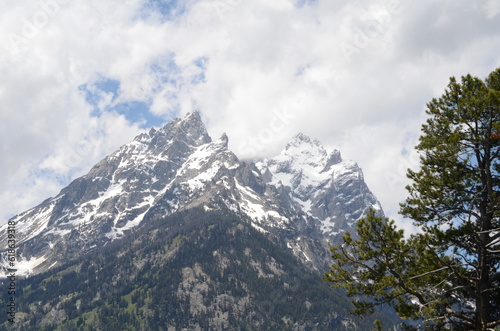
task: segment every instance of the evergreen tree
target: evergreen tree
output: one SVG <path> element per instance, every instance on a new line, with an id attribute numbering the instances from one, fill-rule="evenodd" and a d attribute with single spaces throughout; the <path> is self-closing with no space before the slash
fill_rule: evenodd
<path id="1" fill-rule="evenodd" d="M 412 184 L 408 186 L 409 197 L 401 206 L 401 214 L 412 219 L 422 232 L 405 239 L 402 230 L 397 229 L 394 222 L 371 213 L 357 224 L 358 238 L 354 239 L 350 234 L 344 235 L 343 244 L 330 247 L 335 262 L 324 278 L 336 287 L 347 289 L 349 295 L 354 297 L 355 313 L 361 314 L 372 311 L 373 307 L 386 303 L 392 305 L 401 317 L 423 320 L 430 329 L 491 330 L 500 325 L 500 79 L 500 68 L 491 73 L 485 81 L 468 75 L 459 82 L 453 77 L 441 98 L 432 100 L 427 106 L 428 121 L 422 126 L 422 135 L 416 148 L 420 153 L 421 167 L 419 171 L 407 171 Z"/>

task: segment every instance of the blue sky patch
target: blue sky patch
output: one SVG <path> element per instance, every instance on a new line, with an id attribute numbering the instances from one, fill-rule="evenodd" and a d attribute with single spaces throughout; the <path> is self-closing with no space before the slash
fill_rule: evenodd
<path id="1" fill-rule="evenodd" d="M 164 119 L 154 115 L 150 111 L 150 106 L 147 102 L 141 101 L 133 101 L 116 103 L 114 102 L 117 98 L 120 92 L 120 81 L 104 77 L 92 84 L 87 84 L 81 85 L 79 89 L 84 93 L 84 96 L 87 103 L 92 106 L 91 116 L 96 117 L 100 117 L 105 112 L 114 112 L 122 115 L 130 122 L 138 125 L 142 128 L 148 128 L 154 126 L 160 126 L 164 123 Z M 107 104 L 102 102 L 111 95 L 111 103 Z"/>
<path id="2" fill-rule="evenodd" d="M 100 104 L 103 101 L 106 94 L 112 94 L 111 102 L 115 100 L 119 92 L 120 86 L 120 81 L 103 77 L 96 82 L 92 84 L 84 84 L 79 87 L 79 90 L 83 92 L 85 99 L 88 104 L 92 106 L 91 116 L 99 117 L 102 111 Z"/>
<path id="3" fill-rule="evenodd" d="M 129 121 L 133 123 L 137 123 L 142 128 L 148 128 L 154 126 L 161 126 L 165 120 L 161 118 L 156 116 L 150 112 L 150 107 L 147 103 L 140 101 L 130 101 L 132 102 L 120 103 L 111 108 L 110 110 L 122 115 Z"/>
<path id="4" fill-rule="evenodd" d="M 103 78 L 95 83 L 94 86 L 98 89 L 104 92 L 111 93 L 112 93 L 116 96 L 118 94 L 120 87 L 120 82 L 117 80 L 107 78 L 103 77 Z"/>
<path id="5" fill-rule="evenodd" d="M 155 15 L 160 15 L 163 21 L 172 21 L 184 14 L 186 11 L 186 6 L 183 1 L 175 0 L 148 0 L 142 9 L 142 16 L 147 17 Z"/>
<path id="6" fill-rule="evenodd" d="M 164 98 L 168 104 L 168 116 L 176 116 L 180 111 L 180 102 L 177 94 L 196 85 L 206 83 L 205 74 L 209 58 L 202 56 L 193 61 L 190 68 L 185 72 L 176 63 L 174 53 L 169 53 L 156 59 L 149 67 L 143 83 L 138 80 L 129 97 L 121 98 L 122 90 L 120 81 L 103 76 L 100 76 L 97 80 L 80 86 L 81 91 L 86 101 L 92 108 L 90 116 L 100 117 L 107 112 L 112 112 L 123 115 L 130 122 L 136 124 L 143 128 L 154 126 L 162 126 L 166 119 L 163 115 L 154 115 L 151 111 L 151 106 L 156 98 Z"/>

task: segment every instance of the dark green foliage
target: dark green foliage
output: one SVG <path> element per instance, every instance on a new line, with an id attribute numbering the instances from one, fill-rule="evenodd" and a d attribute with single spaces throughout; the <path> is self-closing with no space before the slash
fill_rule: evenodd
<path id="1" fill-rule="evenodd" d="M 344 244 L 330 247 L 334 261 L 329 273 L 325 274 L 325 280 L 333 282 L 333 286 L 347 290 L 349 296 L 354 297 L 353 302 L 355 308 L 352 313 L 363 315 L 373 312 L 375 307 L 385 304 L 391 305 L 402 318 L 425 319 L 436 314 L 446 307 L 459 304 L 457 300 L 447 294 L 451 288 L 447 281 L 453 271 L 443 265 L 455 265 L 453 261 L 448 257 L 429 248 L 429 237 L 425 235 L 414 235 L 405 240 L 402 230 L 397 230 L 393 220 L 375 216 L 374 212 L 370 212 L 365 219 L 360 220 L 357 227 L 358 237 L 355 241 L 348 232 L 343 238 Z"/>
<path id="2" fill-rule="evenodd" d="M 338 287 L 347 289 L 349 294 L 356 297 L 357 313 L 369 312 L 372 307 L 385 303 L 392 304 L 401 317 L 424 320 L 430 329 L 491 330 L 500 324 L 500 95 L 500 69 L 496 69 L 485 81 L 468 75 L 463 77 L 460 83 L 452 77 L 443 97 L 430 101 L 427 111 L 429 118 L 423 126 L 419 144 L 416 148 L 421 152 L 421 170 L 407 172 L 412 184 L 408 187 L 409 197 L 403 205 L 401 211 L 404 216 L 413 219 L 422 232 L 405 240 L 401 231 L 396 229 L 394 222 L 376 217 L 372 213 L 358 224 L 359 239 L 353 240 L 349 234 L 344 237 L 344 243 L 331 248 L 335 261 L 326 279 Z"/>
<path id="3" fill-rule="evenodd" d="M 207 212 L 195 208 L 163 218 L 151 220 L 123 239 L 111 243 L 91 256 L 19 282 L 19 288 L 24 290 L 19 299 L 21 309 L 27 315 L 19 315 L 20 320 L 16 325 L 17 329 L 44 330 L 158 330 L 177 329 L 280 330 L 295 329 L 301 327 L 305 330 L 329 330 L 344 329 L 344 321 L 365 328 L 372 326 L 373 320 L 353 319 L 348 314 L 349 303 L 341 292 L 332 292 L 317 274 L 303 267 L 291 253 L 281 247 L 230 212 Z M 380 312 L 378 318 L 385 318 Z"/>

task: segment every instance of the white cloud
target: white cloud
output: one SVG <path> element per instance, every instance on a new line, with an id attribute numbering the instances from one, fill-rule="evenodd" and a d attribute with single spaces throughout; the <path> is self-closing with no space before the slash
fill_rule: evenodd
<path id="1" fill-rule="evenodd" d="M 0 70 L 3 79 L 0 83 L 1 180 L 4 184 L 0 190 L 0 215 L 2 219 L 32 206 L 58 191 L 69 179 L 85 173 L 90 166 L 138 133 L 141 124 L 128 115 L 103 110 L 98 118 L 85 99 L 81 86 L 90 86 L 104 77 L 119 82 L 119 96 L 108 92 L 107 106 L 130 101 L 148 102 L 151 113 L 165 120 L 195 109 L 200 110 L 214 138 L 227 131 L 231 148 L 241 157 L 276 154 L 295 133 L 303 132 L 331 147 L 341 147 L 343 155 L 356 161 L 362 166 L 367 181 L 391 217 L 397 217 L 398 204 L 405 196 L 403 169 L 416 162 L 408 155 L 418 136 L 426 103 L 443 92 L 449 77 L 471 73 L 482 78 L 500 65 L 498 29 L 500 18 L 497 2 L 488 0 L 480 4 L 463 0 L 442 2 L 401 0 L 311 1 L 280 0 L 276 1 L 209 0 L 187 1 L 176 12 L 174 1 L 166 2 L 166 8 L 148 6 L 146 0 L 91 0 L 83 2 L 67 0 L 44 0 L 37 2 L 24 0 L 0 5 Z"/>

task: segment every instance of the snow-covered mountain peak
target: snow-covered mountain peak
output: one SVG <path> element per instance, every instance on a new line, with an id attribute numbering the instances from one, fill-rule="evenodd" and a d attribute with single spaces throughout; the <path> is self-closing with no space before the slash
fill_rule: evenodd
<path id="1" fill-rule="evenodd" d="M 299 169 L 301 172 L 318 174 L 324 171 L 332 156 L 329 156 L 326 150 L 318 140 L 313 140 L 307 136 L 301 133 L 299 133 L 287 144 L 280 154 L 270 159 L 262 160 L 261 165 L 265 167 L 269 166 L 274 167 L 277 172 L 291 173 Z M 334 159 L 340 158 L 340 152 L 334 151 L 336 156 Z"/>
<path id="2" fill-rule="evenodd" d="M 309 137 L 301 133 L 299 133 L 287 144 L 285 148 L 280 154 L 272 159 L 271 163 L 280 163 L 280 170 L 289 170 L 292 168 L 299 168 L 310 172 L 317 173 L 330 172 L 332 165 L 338 164 L 343 161 L 339 150 L 335 149 L 332 152 L 328 153 L 322 144 L 316 139 L 313 140 Z"/>
<path id="3" fill-rule="evenodd" d="M 366 186 L 361 169 L 355 162 L 342 159 L 340 151 L 336 149 L 328 153 L 318 140 L 313 140 L 303 134 L 297 134 L 278 156 L 257 162 L 256 166 L 266 177 L 269 182 L 278 187 L 283 186 L 290 190 L 290 198 L 295 202 L 297 209 L 303 211 L 320 222 L 322 231 L 328 234 L 333 235 L 348 229 L 372 207 L 381 211 L 380 204 Z"/>
<path id="4" fill-rule="evenodd" d="M 274 158 L 262 160 L 254 164 L 240 161 L 228 148 L 228 137 L 224 132 L 218 140 L 212 141 L 197 111 L 179 119 L 175 119 L 161 128 L 143 133 L 94 166 L 87 175 L 76 179 L 53 198 L 48 199 L 38 206 L 13 218 L 18 230 L 19 266 L 27 266 L 19 273 L 39 272 L 50 268 L 59 262 L 75 258 L 107 243 L 125 236 L 142 223 L 197 206 L 207 209 L 225 208 L 251 219 L 253 225 L 264 232 L 288 229 L 310 227 L 308 231 L 321 231 L 329 236 L 347 229 L 366 213 L 368 207 L 378 206 L 378 202 L 365 185 L 360 168 L 353 162 L 342 160 L 339 150 L 328 153 L 320 143 L 302 134 L 295 136 L 281 153 Z M 5 251 L 0 251 L 0 270 L 5 264 Z M 0 226 L 0 242 L 5 241 L 6 230 Z"/>
<path id="5" fill-rule="evenodd" d="M 299 132 L 287 145 L 280 155 L 290 156 L 302 160 L 310 160 L 311 157 L 316 160 L 322 160 L 327 156 L 327 152 L 318 140 L 312 140 L 307 136 Z"/>
<path id="6" fill-rule="evenodd" d="M 297 133 L 292 139 L 286 146 L 285 149 L 287 149 L 292 146 L 296 146 L 301 144 L 304 143 L 311 143 L 311 138 L 308 136 L 302 133 Z"/>

